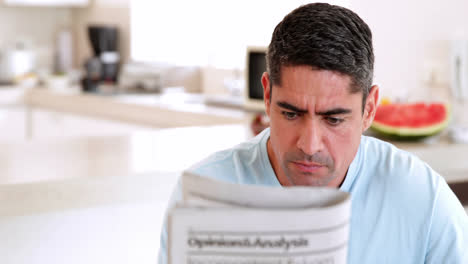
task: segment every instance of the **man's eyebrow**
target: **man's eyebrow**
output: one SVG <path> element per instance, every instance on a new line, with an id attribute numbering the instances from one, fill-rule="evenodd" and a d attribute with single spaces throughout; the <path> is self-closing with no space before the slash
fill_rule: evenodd
<path id="1" fill-rule="evenodd" d="M 299 113 L 307 113 L 308 111 L 304 109 L 301 109 L 291 104 L 286 102 L 280 101 L 281 102 L 277 102 L 277 105 L 282 108 L 283 108 Z"/>
<path id="2" fill-rule="evenodd" d="M 317 115 L 327 116 L 343 114 L 347 114 L 352 112 L 352 110 L 351 109 L 341 108 L 335 108 L 326 111 L 320 112 L 316 112 Z"/>
<path id="3" fill-rule="evenodd" d="M 321 112 L 316 112 L 317 115 L 327 116 L 343 114 L 347 114 L 352 112 L 352 110 L 351 109 L 341 108 L 336 108 L 328 110 Z M 277 102 L 277 105 L 282 108 L 283 108 L 299 113 L 307 113 L 308 111 L 309 110 L 301 109 L 291 104 L 286 102 L 280 101 L 281 102 Z"/>

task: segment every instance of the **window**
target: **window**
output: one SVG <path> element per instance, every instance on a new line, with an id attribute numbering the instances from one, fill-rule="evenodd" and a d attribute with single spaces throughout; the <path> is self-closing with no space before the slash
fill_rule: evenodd
<path id="1" fill-rule="evenodd" d="M 262 0 L 240 1 L 210 0 L 131 0 L 131 58 L 135 61 L 187 66 L 198 65 L 229 69 L 235 68 L 244 69 L 246 46 L 267 46 L 274 28 L 288 12 L 299 6 L 311 2 L 302 0 L 274 1 Z M 329 1 L 344 6 L 348 5 L 349 0 Z"/>

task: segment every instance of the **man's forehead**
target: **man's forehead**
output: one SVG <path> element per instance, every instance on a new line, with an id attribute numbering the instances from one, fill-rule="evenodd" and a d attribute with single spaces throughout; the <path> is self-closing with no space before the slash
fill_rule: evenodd
<path id="1" fill-rule="evenodd" d="M 357 90 L 352 77 L 350 75 L 333 70 L 321 69 L 317 67 L 308 65 L 292 65 L 288 66 L 282 66 L 280 72 L 280 77 L 277 84 L 272 86 L 280 86 L 278 87 L 288 86 L 284 83 L 291 80 L 291 78 L 298 77 L 303 77 L 307 75 L 312 76 L 316 76 L 320 78 L 312 78 L 316 81 L 310 83 L 311 87 L 319 82 L 327 81 L 332 82 L 339 82 L 351 93 L 359 92 L 361 90 L 355 91 Z"/>
<path id="2" fill-rule="evenodd" d="M 281 90 L 286 93 L 292 92 L 306 94 L 319 94 L 332 96 L 335 95 L 350 95 L 358 93 L 362 93 L 361 89 L 356 88 L 350 76 L 342 74 L 337 74 L 336 72 L 324 70 L 308 70 L 310 71 L 299 70 L 292 68 L 292 69 L 284 71 L 278 84 L 273 84 L 273 87 Z"/>
<path id="3" fill-rule="evenodd" d="M 327 80 L 318 80 L 315 78 L 306 78 L 305 80 L 312 83 L 297 82 L 297 80 L 287 80 L 292 77 L 290 75 L 286 75 L 281 85 L 274 85 L 272 93 L 272 103 L 280 107 L 285 104 L 293 106 L 298 109 L 310 112 L 325 112 L 331 109 L 343 108 L 348 109 L 361 108 L 362 93 L 358 92 L 353 92 L 351 88 L 350 77 L 343 77 L 338 83 L 331 81 L 329 87 Z M 337 75 L 331 74 L 326 74 L 322 77 L 332 77 Z M 319 84 L 313 83 L 315 81 L 319 81 Z M 321 72 L 325 72 L 324 70 L 320 70 Z"/>

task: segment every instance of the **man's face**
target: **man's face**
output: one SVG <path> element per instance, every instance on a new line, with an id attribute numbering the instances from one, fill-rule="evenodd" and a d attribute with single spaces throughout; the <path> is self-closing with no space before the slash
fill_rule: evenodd
<path id="1" fill-rule="evenodd" d="M 334 72 L 323 70 L 315 70 L 308 66 L 291 66 L 281 68 L 281 85 L 273 85 L 273 91 L 271 101 L 269 100 L 270 92 L 270 81 L 267 72 L 262 77 L 262 83 L 264 87 L 264 93 L 266 112 L 270 119 L 270 138 L 267 144 L 268 155 L 278 179 L 283 186 L 294 185 L 323 186 L 336 187 L 340 186 L 358 149 L 362 132 L 369 127 L 375 113 L 375 103 L 378 98 L 378 88 L 373 86 L 365 104 L 364 115 L 362 111 L 362 93 L 350 93 L 351 77 Z"/>

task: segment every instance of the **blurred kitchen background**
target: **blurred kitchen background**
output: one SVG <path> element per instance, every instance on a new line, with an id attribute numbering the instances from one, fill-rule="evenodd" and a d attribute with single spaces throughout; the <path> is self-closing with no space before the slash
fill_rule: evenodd
<path id="1" fill-rule="evenodd" d="M 261 97 L 251 96 L 249 89 L 258 88 L 260 81 L 249 83 L 250 52 L 264 52 L 275 26 L 289 11 L 310 1 L 292 0 L 288 1 L 142 0 L 0 0 L 0 237 L 9 237 L 9 245 L 0 244 L 0 263 L 155 263 L 159 244 L 159 233 L 167 200 L 180 172 L 212 152 L 232 146 L 251 137 L 268 122 L 262 115 Z M 367 22 L 373 32 L 375 55 L 375 83 L 380 86 L 381 96 L 393 102 L 440 101 L 452 104 L 452 123 L 440 134 L 419 142 L 392 142 L 400 147 L 416 154 L 444 176 L 464 205 L 468 206 L 468 56 L 468 0 L 395 1 L 337 0 L 327 1 L 353 9 Z"/>
<path id="2" fill-rule="evenodd" d="M 271 3 L 259 0 L 248 4 L 229 1 L 196 1 L 80 0 L 3 0 L 0 6 L 0 46 L 3 67 L 13 66 L 23 60 L 23 65 L 14 70 L 2 68 L 1 79 L 4 83 L 13 80 L 17 82 L 23 81 L 25 72 L 32 73 L 45 83 L 57 75 L 68 74 L 71 82 L 76 81 L 85 74 L 84 64 L 94 56 L 88 32 L 90 25 L 116 29 L 116 39 L 109 49 L 116 49 L 116 57 L 107 58 L 119 64 L 118 75 L 126 85 L 132 77 L 127 75 L 145 76 L 148 80 L 140 86 L 157 91 L 158 87 L 183 86 L 186 91 L 196 93 L 242 93 L 243 71 L 245 67 L 245 47 L 250 46 L 267 46 L 274 27 L 289 10 L 308 1 L 289 1 L 285 3 Z M 443 3 L 439 1 L 421 1 L 384 3 L 362 0 L 339 0 L 333 2 L 348 7 L 360 14 L 373 30 L 376 57 L 375 82 L 381 86 L 383 95 L 398 100 L 418 100 L 451 96 L 452 69 L 455 65 L 452 60 L 456 47 L 468 39 L 466 27 L 468 20 L 464 13 L 468 5 L 467 1 L 453 0 Z"/>

